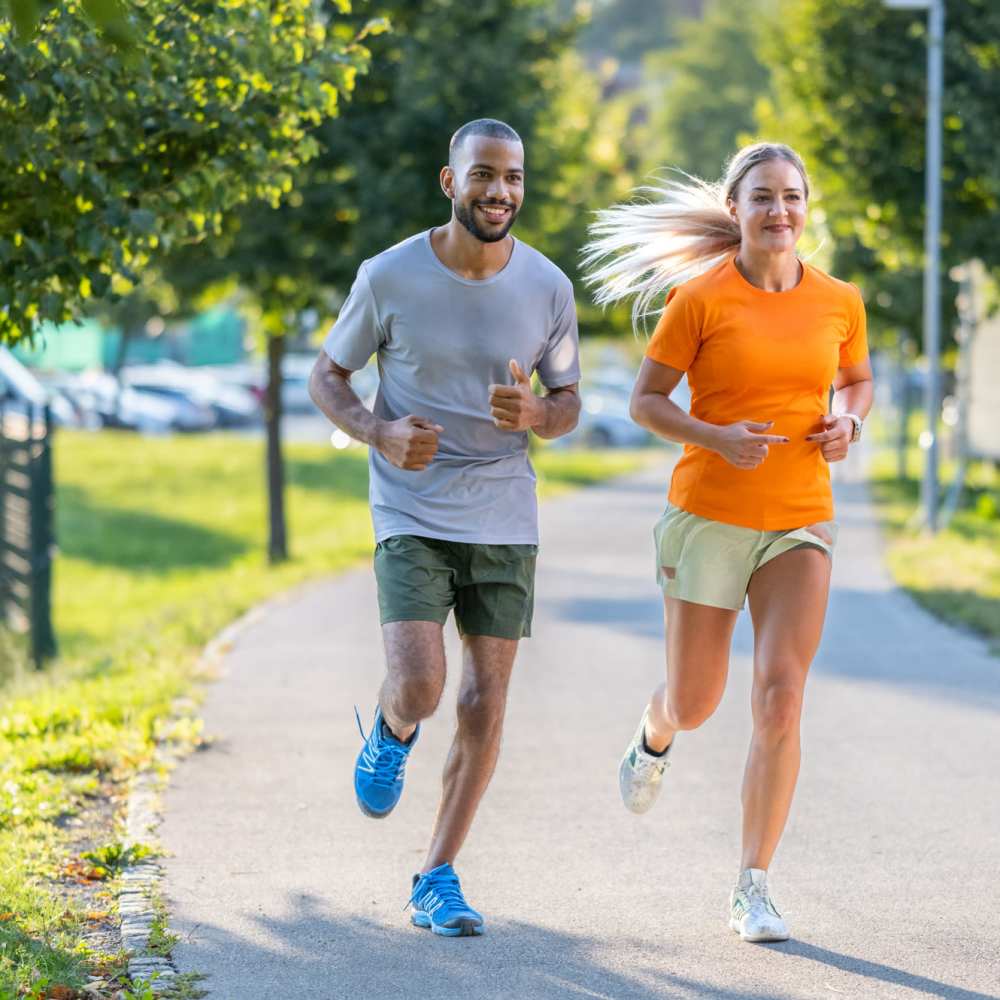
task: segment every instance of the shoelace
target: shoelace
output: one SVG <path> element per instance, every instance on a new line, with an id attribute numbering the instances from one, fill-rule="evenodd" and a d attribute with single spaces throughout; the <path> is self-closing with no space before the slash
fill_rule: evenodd
<path id="1" fill-rule="evenodd" d="M 390 787 L 397 779 L 400 771 L 406 760 L 409 749 L 400 744 L 379 740 L 378 749 L 371 761 L 374 771 L 372 782 L 383 787 Z M 368 744 L 374 734 L 374 723 L 371 735 L 366 736 L 364 731 L 357 705 L 355 711 L 358 727 L 363 741 Z"/>
<path id="2" fill-rule="evenodd" d="M 651 758 L 647 755 L 636 754 L 634 768 L 636 772 L 643 776 L 652 771 L 662 775 L 669 763 L 667 757 Z"/>
<path id="3" fill-rule="evenodd" d="M 408 904 L 419 903 L 427 912 L 432 913 L 443 906 L 455 905 L 467 910 L 468 905 L 461 890 L 458 876 L 453 874 L 439 874 L 430 880 L 420 879 L 415 887 Z M 427 899 L 428 895 L 436 897 L 430 907 L 424 905 L 423 900 Z M 420 894 L 418 900 L 418 889 Z"/>
<path id="4" fill-rule="evenodd" d="M 743 891 L 747 899 L 748 908 L 751 912 L 756 908 L 762 908 L 767 913 L 780 919 L 780 915 L 770 898 L 769 893 L 766 886 L 762 887 L 753 884 Z"/>

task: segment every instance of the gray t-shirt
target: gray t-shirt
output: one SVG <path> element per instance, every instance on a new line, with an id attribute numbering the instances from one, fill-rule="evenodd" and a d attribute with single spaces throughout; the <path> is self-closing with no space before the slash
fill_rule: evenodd
<path id="1" fill-rule="evenodd" d="M 373 411 L 382 419 L 395 420 L 413 414 L 442 425 L 438 451 L 425 471 L 406 471 L 395 467 L 373 448 L 370 452 L 370 502 L 377 541 L 402 534 L 487 544 L 538 544 L 535 476 L 527 455 L 528 433 L 497 429 L 489 412 L 489 384 L 514 384 L 507 364 L 514 358 L 528 375 L 536 370 L 547 389 L 579 382 L 578 339 L 573 287 L 568 278 L 542 254 L 517 239 L 507 265 L 485 280 L 466 280 L 447 268 L 434 253 L 427 230 L 362 263 L 349 296 L 323 345 L 330 359 L 347 370 L 359 370 L 376 353 L 381 381 Z"/>

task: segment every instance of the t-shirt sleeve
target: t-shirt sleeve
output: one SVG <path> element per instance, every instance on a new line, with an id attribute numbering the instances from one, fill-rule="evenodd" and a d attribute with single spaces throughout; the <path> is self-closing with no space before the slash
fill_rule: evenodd
<path id="1" fill-rule="evenodd" d="M 661 364 L 686 372 L 693 363 L 701 344 L 703 326 L 696 304 L 680 285 L 669 290 L 663 312 L 647 346 L 646 357 Z"/>
<path id="2" fill-rule="evenodd" d="M 324 342 L 324 350 L 334 363 L 351 372 L 362 369 L 385 340 L 384 330 L 378 315 L 377 305 L 365 265 L 361 264 L 350 292 Z"/>
<path id="3" fill-rule="evenodd" d="M 580 381 L 578 328 L 574 294 L 572 285 L 567 279 L 556 302 L 556 313 L 544 351 L 536 367 L 541 382 L 548 390 L 572 385 Z"/>
<path id="4" fill-rule="evenodd" d="M 865 360 L 868 354 L 866 315 L 863 299 L 859 290 L 852 285 L 854 293 L 853 297 L 851 318 L 845 339 L 840 345 L 839 364 L 841 368 L 849 367 Z"/>

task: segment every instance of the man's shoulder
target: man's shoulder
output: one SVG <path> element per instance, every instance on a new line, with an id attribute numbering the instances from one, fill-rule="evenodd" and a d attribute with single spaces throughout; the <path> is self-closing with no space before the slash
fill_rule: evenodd
<path id="1" fill-rule="evenodd" d="M 371 283 L 389 277 L 403 269 L 411 267 L 415 259 L 423 255 L 425 250 L 426 232 L 422 231 L 407 238 L 363 261 L 361 268 Z"/>
<path id="2" fill-rule="evenodd" d="M 519 239 L 517 243 L 517 252 L 522 258 L 522 265 L 530 268 L 533 278 L 551 287 L 553 291 L 567 293 L 572 296 L 574 291 L 572 281 L 558 266 L 542 253 L 524 241 Z"/>

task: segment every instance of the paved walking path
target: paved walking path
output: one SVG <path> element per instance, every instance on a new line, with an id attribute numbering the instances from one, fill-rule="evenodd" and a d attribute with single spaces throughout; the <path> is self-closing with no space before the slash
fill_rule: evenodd
<path id="1" fill-rule="evenodd" d="M 366 568 L 305 589 L 244 632 L 224 662 L 224 677 L 212 688 L 204 716 L 218 743 L 180 766 L 166 799 L 167 888 L 180 968 L 205 972 L 212 1000 L 575 1000 L 579 998 L 1000 998 L 1000 664 L 979 643 L 934 621 L 892 588 L 883 570 L 870 509 L 858 483 L 841 483 L 837 509 L 842 531 L 826 633 L 807 692 L 802 775 L 785 840 L 772 867 L 773 892 L 795 935 L 786 945 L 741 944 L 724 919 L 738 860 L 740 776 L 749 736 L 750 631 L 744 614 L 737 632 L 728 691 L 719 712 L 698 732 L 680 737 L 662 801 L 644 818 L 626 813 L 618 798 L 615 769 L 645 699 L 662 672 L 661 606 L 652 577 L 650 528 L 664 501 L 663 468 L 545 504 L 534 639 L 524 643 L 515 674 L 500 766 L 458 866 L 468 897 L 489 919 L 483 938 L 445 940 L 410 927 L 403 908 L 430 829 L 453 718 L 455 668 L 438 716 L 424 728 L 400 807 L 385 821 L 366 820 L 354 805 L 350 773 L 359 744 L 352 707 L 357 702 L 368 723 L 382 669 L 372 576 Z M 449 632 L 450 663 L 457 664 L 455 635 Z"/>

